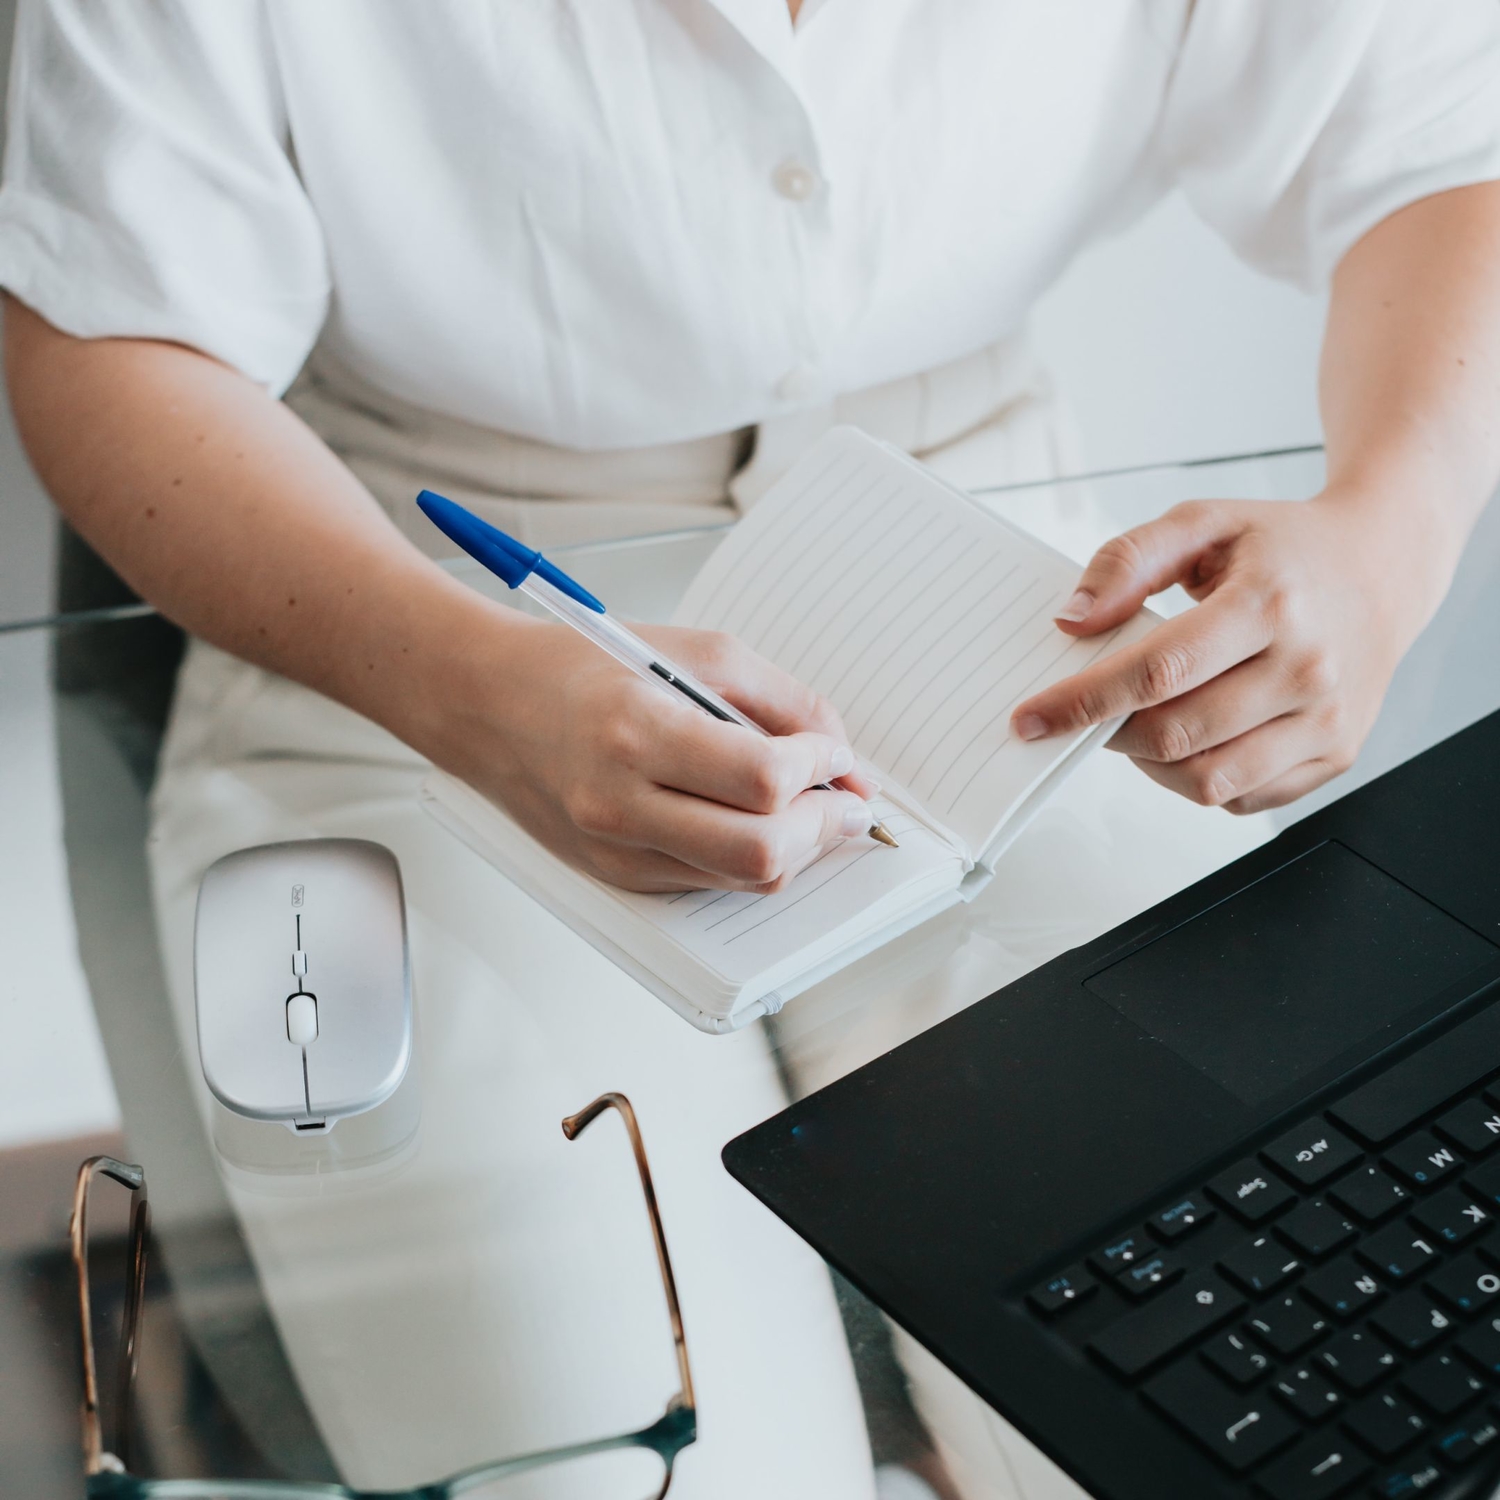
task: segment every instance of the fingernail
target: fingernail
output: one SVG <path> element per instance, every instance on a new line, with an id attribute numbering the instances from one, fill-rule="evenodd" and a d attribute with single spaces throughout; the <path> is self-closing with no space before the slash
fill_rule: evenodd
<path id="1" fill-rule="evenodd" d="M 843 837 L 854 837 L 867 832 L 872 822 L 872 816 L 868 808 L 863 802 L 853 801 L 845 808 L 841 825 L 841 833 Z"/>
<path id="2" fill-rule="evenodd" d="M 840 745 L 834 750 L 830 764 L 830 777 L 836 779 L 849 773 L 854 769 L 855 761 L 854 751 L 846 745 Z"/>
<path id="3" fill-rule="evenodd" d="M 1042 718 L 1034 714 L 1024 714 L 1015 719 L 1013 726 L 1015 734 L 1024 741 L 1031 741 L 1044 737 L 1047 732 L 1047 725 Z"/>
<path id="4" fill-rule="evenodd" d="M 1093 609 L 1095 602 L 1094 596 L 1088 590 L 1078 589 L 1071 597 L 1063 608 L 1056 614 L 1055 619 L 1072 623 L 1082 622 Z"/>

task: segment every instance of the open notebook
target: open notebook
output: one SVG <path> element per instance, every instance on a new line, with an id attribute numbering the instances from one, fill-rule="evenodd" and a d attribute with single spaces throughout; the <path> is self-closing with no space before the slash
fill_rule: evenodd
<path id="1" fill-rule="evenodd" d="M 860 837 L 834 846 L 774 897 L 706 890 L 674 895 L 639 895 L 611 887 L 567 867 L 476 792 L 440 772 L 426 779 L 422 798 L 432 814 L 674 1009 L 707 1031 L 728 1031 L 769 1012 L 823 977 L 983 887 L 1001 853 L 1071 768 L 1115 727 L 1109 724 L 1065 739 L 1023 743 L 1009 732 L 1010 710 L 1023 699 L 1141 636 L 1156 622 L 1147 611 L 1105 635 L 1074 640 L 1052 623 L 1077 581 L 1078 565 L 1008 525 L 903 454 L 850 427 L 830 431 L 733 529 L 697 576 L 673 618 L 676 624 L 729 631 L 828 698 L 841 714 L 855 749 L 883 785 L 872 809 L 901 843 L 897 850 Z"/>

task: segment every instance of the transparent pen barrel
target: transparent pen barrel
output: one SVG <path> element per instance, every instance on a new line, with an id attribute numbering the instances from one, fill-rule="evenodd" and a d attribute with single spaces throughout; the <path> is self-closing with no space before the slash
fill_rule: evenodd
<path id="1" fill-rule="evenodd" d="M 730 719 L 762 735 L 770 734 L 692 674 L 647 644 L 613 619 L 582 604 L 544 579 L 533 574 L 521 583 L 521 590 L 582 632 L 617 660 L 646 680 L 671 691 L 655 667 L 663 668 Z"/>

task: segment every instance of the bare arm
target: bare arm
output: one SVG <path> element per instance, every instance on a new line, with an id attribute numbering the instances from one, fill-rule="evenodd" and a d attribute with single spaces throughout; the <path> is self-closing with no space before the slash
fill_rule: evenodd
<path id="1" fill-rule="evenodd" d="M 1448 192 L 1420 201 L 1382 222 L 1349 251 L 1335 275 L 1320 372 L 1320 401 L 1328 453 L 1328 490 L 1383 508 L 1388 521 L 1414 538 L 1428 537 L 1438 603 L 1469 533 L 1500 478 L 1500 186 L 1496 182 Z"/>
<path id="2" fill-rule="evenodd" d="M 767 740 L 710 719 L 640 682 L 566 628 L 542 624 L 484 599 L 452 578 L 407 542 L 351 473 L 291 411 L 235 371 L 187 348 L 143 339 L 72 339 L 11 298 L 5 304 L 6 373 L 21 438 L 45 486 L 78 531 L 144 596 L 189 630 L 228 651 L 306 684 L 362 713 L 496 799 L 560 854 L 610 880 L 644 889 L 776 886 L 830 839 L 869 825 L 864 804 L 848 792 L 807 792 L 853 761 L 836 715 L 811 693 L 734 643 L 699 633 L 675 633 L 671 649 L 783 737 Z"/>
<path id="3" fill-rule="evenodd" d="M 1412 204 L 1375 227 L 1349 251 L 1336 273 L 1321 368 L 1321 396 L 1328 460 L 1326 488 L 1309 503 L 1193 501 L 1104 545 L 1080 580 L 1080 596 L 1060 627 L 1072 635 L 1095 634 L 1129 616 L 1147 596 L 1180 581 L 1201 606 L 1164 624 L 1136 646 L 1020 705 L 1013 721 L 1028 739 L 1131 712 L 1114 743 L 1155 779 L 1196 800 L 1246 812 L 1289 802 L 1349 766 L 1368 733 L 1399 660 L 1441 602 L 1468 534 L 1500 476 L 1500 182 L 1447 191 Z"/>
<path id="4" fill-rule="evenodd" d="M 481 620 L 502 632 L 509 622 L 487 620 L 483 604 L 410 547 L 355 478 L 291 411 L 234 371 L 186 348 L 144 340 L 75 340 L 59 333 L 29 309 L 7 297 L 5 313 L 6 372 L 18 429 L 40 478 L 76 529 L 142 594 L 187 629 L 232 652 L 327 693 L 414 741 L 427 738 L 435 704 L 410 656 L 412 643 L 434 622 L 454 632 L 472 632 Z"/>

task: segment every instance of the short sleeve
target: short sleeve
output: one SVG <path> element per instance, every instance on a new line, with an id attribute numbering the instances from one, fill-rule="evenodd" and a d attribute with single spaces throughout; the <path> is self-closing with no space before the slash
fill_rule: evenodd
<path id="1" fill-rule="evenodd" d="M 317 336 L 329 303 L 327 262 L 319 224 L 290 157 L 271 34 L 260 0 L 20 0 L 14 46 L 3 185 L 0 189 L 0 284 L 62 330 L 81 337 L 130 336 L 179 341 L 226 362 L 278 394 L 291 382 Z"/>
<path id="2" fill-rule="evenodd" d="M 1500 0 L 1199 0 L 1191 9 L 1164 107 L 1160 139 L 1171 172 L 1194 208 L 1250 264 L 1308 287 L 1324 285 L 1346 251 L 1366 232 L 1399 208 L 1434 193 L 1500 177 Z"/>

